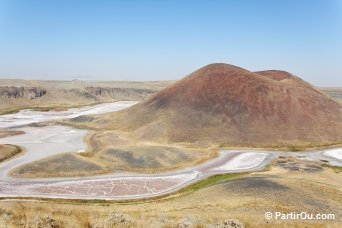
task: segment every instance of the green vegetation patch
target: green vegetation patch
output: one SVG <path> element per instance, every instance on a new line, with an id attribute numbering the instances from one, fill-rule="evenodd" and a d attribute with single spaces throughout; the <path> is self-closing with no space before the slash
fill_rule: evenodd
<path id="1" fill-rule="evenodd" d="M 334 169 L 334 172 L 338 173 L 342 172 L 342 167 L 329 165 L 330 164 L 321 164 L 322 167 L 331 168 L 333 171 Z"/>
<path id="2" fill-rule="evenodd" d="M 221 174 L 209 177 L 205 179 L 201 180 L 182 189 L 181 192 L 192 191 L 198 190 L 202 188 L 206 187 L 219 183 L 223 181 L 232 179 L 244 176 L 245 175 L 249 173 L 245 172 L 243 173 L 233 173 Z"/>
<path id="3" fill-rule="evenodd" d="M 292 152 L 297 152 L 303 150 L 303 149 L 297 146 L 290 146 L 289 145 L 288 150 Z"/>

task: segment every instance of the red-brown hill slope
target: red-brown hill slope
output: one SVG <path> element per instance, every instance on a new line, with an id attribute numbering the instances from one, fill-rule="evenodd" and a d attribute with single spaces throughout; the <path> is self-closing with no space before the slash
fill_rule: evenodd
<path id="1" fill-rule="evenodd" d="M 174 142 L 201 142 L 218 144 L 243 145 L 260 145 L 280 143 L 326 143 L 342 141 L 342 110 L 340 105 L 302 80 L 284 71 L 273 71 L 251 72 L 241 68 L 226 64 L 211 64 L 200 69 L 156 94 L 147 100 L 120 112 L 101 117 L 98 123 L 104 123 L 103 127 L 113 129 L 119 129 L 133 132 L 136 137 L 141 139 Z"/>

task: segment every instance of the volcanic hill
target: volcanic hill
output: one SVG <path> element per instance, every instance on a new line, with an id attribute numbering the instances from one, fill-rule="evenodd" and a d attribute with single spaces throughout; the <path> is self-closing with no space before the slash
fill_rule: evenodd
<path id="1" fill-rule="evenodd" d="M 150 98 L 127 109 L 119 112 L 97 117 L 95 124 L 105 129 L 123 130 L 132 133 L 136 139 L 164 142 L 196 142 L 211 143 L 217 145 L 263 145 L 304 143 L 309 144 L 338 143 L 342 142 L 342 108 L 340 104 L 301 79 L 287 72 L 274 70 L 268 71 L 253 72 L 234 66 L 220 63 L 207 65 L 157 93 Z"/>

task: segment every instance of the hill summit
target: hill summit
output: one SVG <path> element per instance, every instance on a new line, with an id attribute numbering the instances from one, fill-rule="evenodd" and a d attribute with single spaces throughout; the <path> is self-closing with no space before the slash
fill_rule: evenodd
<path id="1" fill-rule="evenodd" d="M 342 110 L 341 105 L 309 84 L 297 77 L 287 72 L 274 70 L 268 71 L 253 72 L 227 64 L 218 63 L 205 66 L 159 92 L 150 98 L 122 111 L 101 117 L 98 123 L 103 123 L 104 128 L 123 130 L 131 132 L 139 139 L 168 142 L 202 142 L 220 145 L 266 145 L 278 143 L 329 143 L 342 141 Z"/>

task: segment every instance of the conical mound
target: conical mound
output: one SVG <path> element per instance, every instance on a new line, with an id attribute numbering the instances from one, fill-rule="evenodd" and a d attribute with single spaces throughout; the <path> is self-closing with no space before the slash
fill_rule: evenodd
<path id="1" fill-rule="evenodd" d="M 147 100 L 120 112 L 107 115 L 105 128 L 123 130 L 133 132 L 137 138 L 154 141 L 179 142 L 198 142 L 211 143 L 219 145 L 270 145 L 282 143 L 286 144 L 301 143 L 311 144 L 334 143 L 342 141 L 342 110 L 340 104 L 299 78 L 283 71 L 271 71 L 251 72 L 241 68 L 226 64 L 211 64 L 196 71 L 156 94 Z"/>

